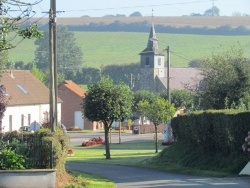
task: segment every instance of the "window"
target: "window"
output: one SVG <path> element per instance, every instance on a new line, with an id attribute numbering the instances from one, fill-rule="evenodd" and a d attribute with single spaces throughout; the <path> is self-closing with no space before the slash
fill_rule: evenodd
<path id="1" fill-rule="evenodd" d="M 159 56 L 158 60 L 158 64 L 160 67 L 161 63 L 161 58 Z"/>
<path id="2" fill-rule="evenodd" d="M 18 84 L 17 83 L 17 87 L 25 94 L 28 94 L 27 90 L 22 86 Z"/>
<path id="3" fill-rule="evenodd" d="M 21 117 L 21 126 L 24 126 L 24 114 L 22 114 Z"/>
<path id="4" fill-rule="evenodd" d="M 12 115 L 9 115 L 9 131 L 12 131 Z"/>
<path id="5" fill-rule="evenodd" d="M 31 114 L 28 114 L 28 125 L 32 124 L 31 123 Z"/>
<path id="6" fill-rule="evenodd" d="M 145 65 L 148 66 L 149 66 L 149 57 L 146 57 L 146 61 Z"/>

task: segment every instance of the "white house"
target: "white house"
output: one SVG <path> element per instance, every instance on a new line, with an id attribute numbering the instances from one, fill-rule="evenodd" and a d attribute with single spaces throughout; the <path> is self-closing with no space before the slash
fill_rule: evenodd
<path id="1" fill-rule="evenodd" d="M 5 88 L 5 93 L 9 100 L 2 122 L 3 132 L 18 130 L 21 126 L 25 126 L 32 125 L 34 129 L 38 129 L 41 124 L 49 121 L 49 90 L 41 81 L 34 77 L 30 71 L 26 70 L 13 70 L 9 71 L 5 71 L 0 79 L 0 83 L 1 87 Z M 61 99 L 58 99 L 58 103 L 57 107 L 58 111 L 58 122 L 62 121 L 61 120 Z"/>

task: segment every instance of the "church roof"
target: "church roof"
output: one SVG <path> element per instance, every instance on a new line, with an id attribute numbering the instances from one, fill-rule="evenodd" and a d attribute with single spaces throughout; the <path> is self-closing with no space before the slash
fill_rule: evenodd
<path id="1" fill-rule="evenodd" d="M 148 40 L 147 46 L 140 54 L 140 55 L 144 54 L 148 55 L 146 54 L 151 55 L 151 54 L 158 55 L 164 55 L 162 51 L 158 48 L 158 39 L 157 41 L 154 25 L 154 23 L 152 23 L 152 24 Z"/>
<path id="2" fill-rule="evenodd" d="M 171 90 L 176 89 L 195 89 L 196 87 L 202 79 L 202 77 L 200 73 L 200 70 L 196 68 L 175 68 L 171 67 L 170 70 L 170 88 Z M 167 75 L 164 76 L 166 77 L 160 78 L 159 78 L 166 89 L 167 87 Z M 166 67 L 165 73 L 167 73 L 167 69 Z"/>

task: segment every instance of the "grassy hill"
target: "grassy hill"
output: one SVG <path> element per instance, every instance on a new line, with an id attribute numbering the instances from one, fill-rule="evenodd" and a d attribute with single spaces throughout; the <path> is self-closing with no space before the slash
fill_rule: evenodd
<path id="1" fill-rule="evenodd" d="M 100 68 L 102 66 L 113 64 L 128 64 L 138 62 L 140 61 L 139 53 L 146 47 L 149 33 L 139 33 L 117 32 L 75 32 L 74 31 L 77 43 L 81 48 L 84 54 L 83 61 L 84 66 Z M 162 34 L 158 33 L 157 37 L 159 41 L 159 46 L 162 50 L 166 49 L 167 45 L 170 45 L 171 52 L 171 65 L 177 67 L 186 67 L 189 61 L 206 57 L 218 52 L 220 46 L 230 46 L 239 42 L 245 51 L 245 57 L 250 58 L 250 36 L 224 36 L 192 35 L 168 34 Z M 15 48 L 9 51 L 11 61 L 23 61 L 26 63 L 31 62 L 34 58 L 34 53 L 36 48 L 33 40 L 24 40 Z"/>

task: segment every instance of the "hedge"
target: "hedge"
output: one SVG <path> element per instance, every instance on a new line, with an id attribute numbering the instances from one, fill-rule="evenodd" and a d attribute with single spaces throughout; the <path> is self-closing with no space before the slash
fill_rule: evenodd
<path id="1" fill-rule="evenodd" d="M 220 154 L 224 156 L 229 155 L 233 153 L 242 153 L 242 144 L 243 144 L 248 131 L 250 130 L 250 112 L 241 112 L 234 110 L 212 110 L 208 111 L 202 111 L 180 115 L 174 118 L 171 123 L 175 140 L 181 143 L 187 144 L 192 146 L 196 150 L 205 154 L 209 155 Z"/>

